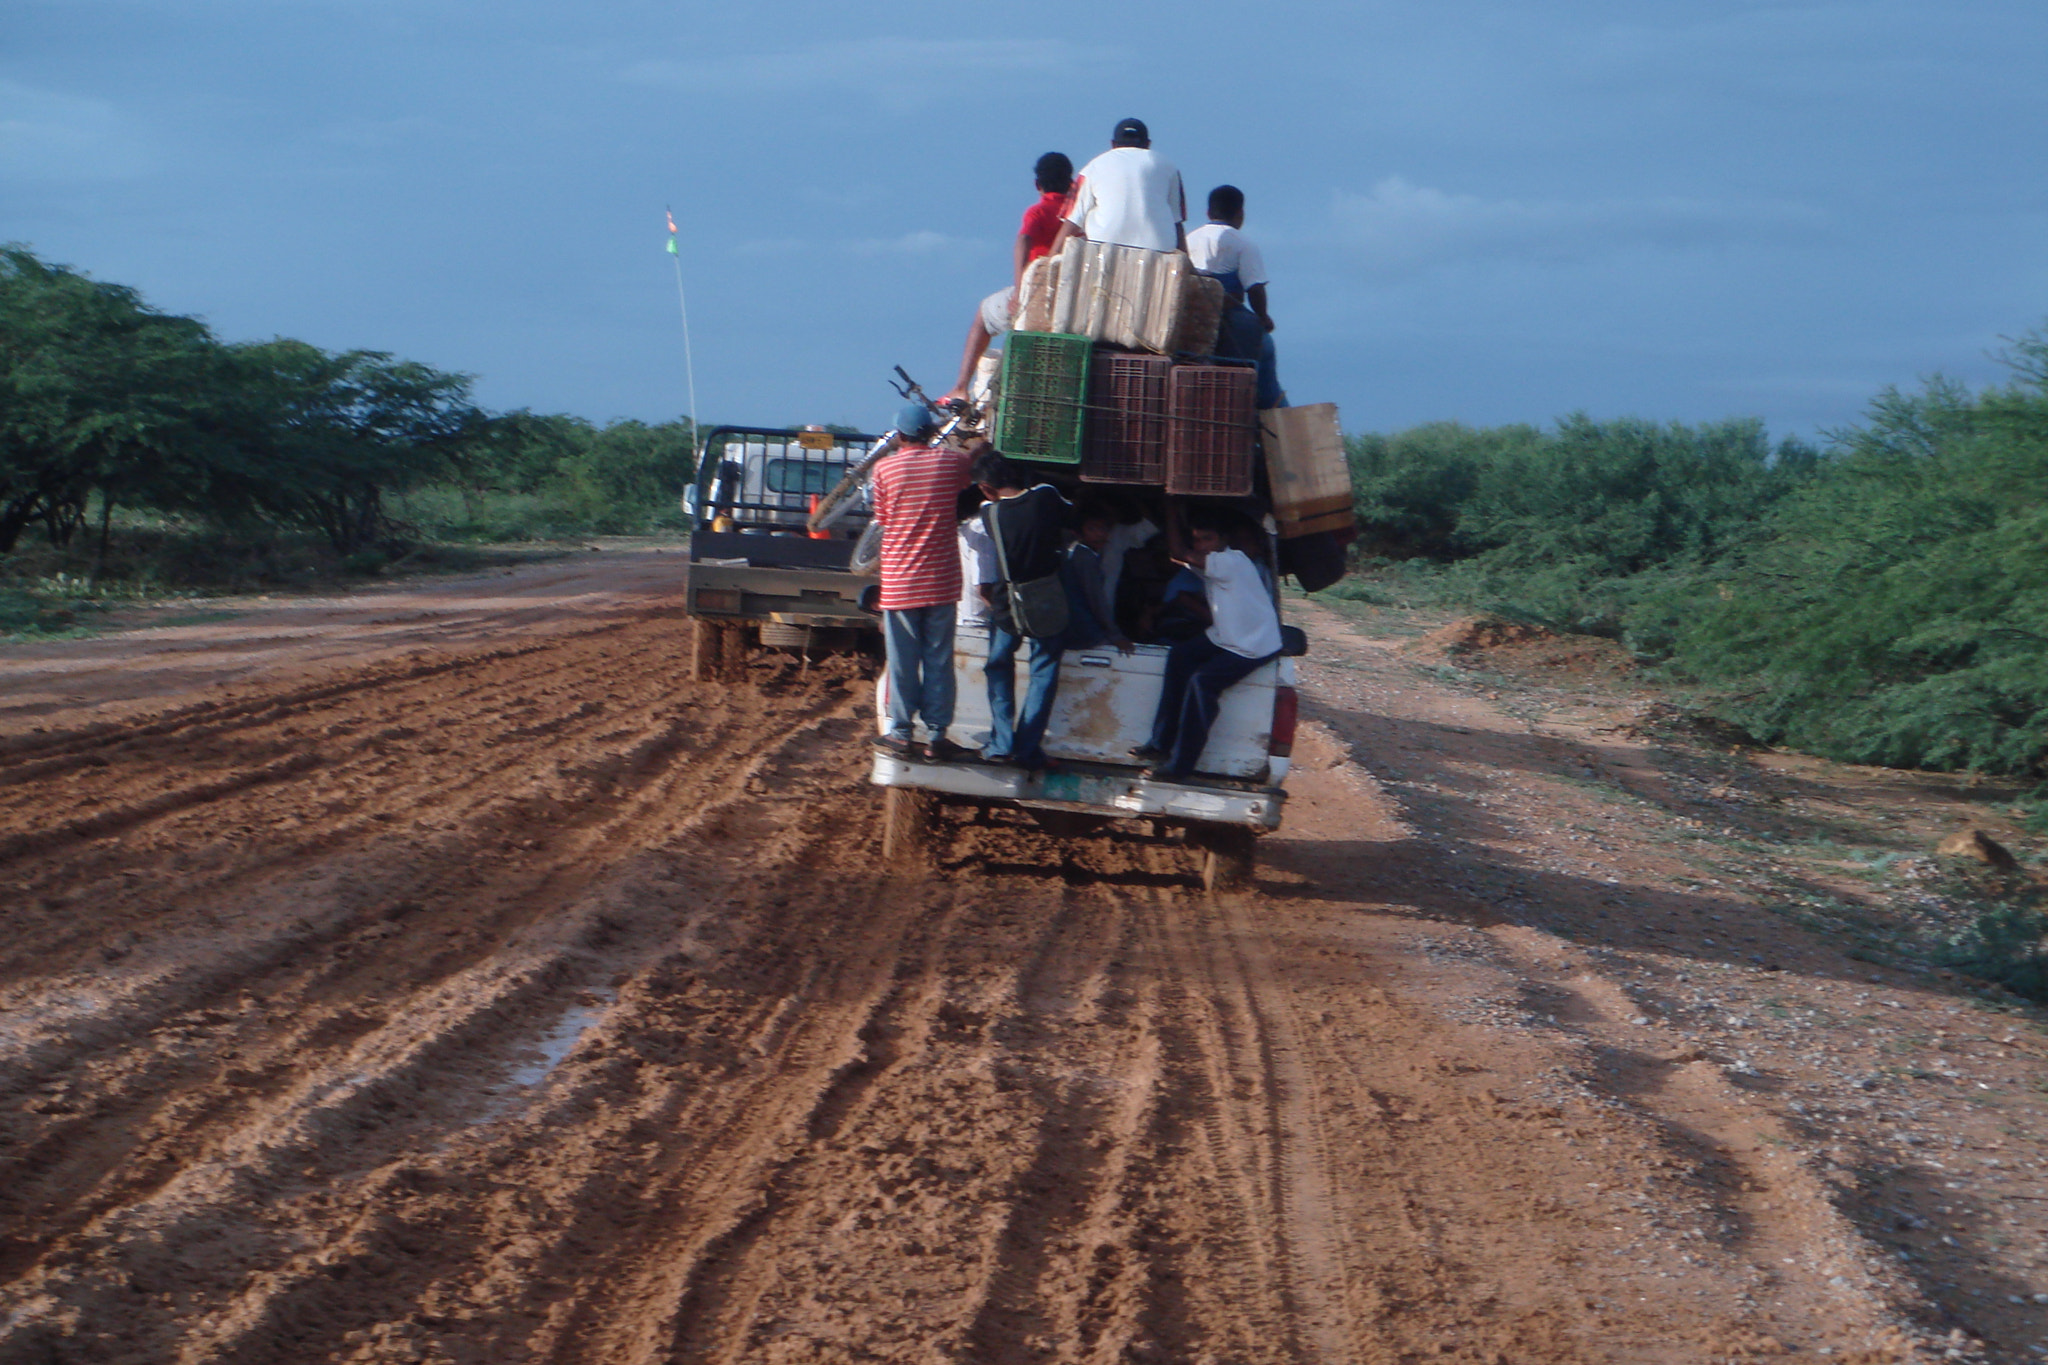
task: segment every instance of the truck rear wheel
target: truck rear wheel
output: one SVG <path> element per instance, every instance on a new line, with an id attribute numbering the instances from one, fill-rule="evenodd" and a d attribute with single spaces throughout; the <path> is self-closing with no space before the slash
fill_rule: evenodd
<path id="1" fill-rule="evenodd" d="M 928 793 L 914 788 L 888 787 L 884 794 L 883 861 L 889 868 L 899 871 L 921 871 L 927 859 L 936 811 L 936 800 Z"/>
<path id="2" fill-rule="evenodd" d="M 693 648 L 691 678 L 699 682 L 735 681 L 744 672 L 747 642 L 746 627 L 698 618 L 693 621 Z"/>
<path id="3" fill-rule="evenodd" d="M 1203 851 L 1202 866 L 1202 884 L 1206 891 L 1217 894 L 1246 890 L 1252 886 L 1256 857 L 1256 835 L 1248 828 L 1216 826 L 1190 829 L 1190 840 Z"/>

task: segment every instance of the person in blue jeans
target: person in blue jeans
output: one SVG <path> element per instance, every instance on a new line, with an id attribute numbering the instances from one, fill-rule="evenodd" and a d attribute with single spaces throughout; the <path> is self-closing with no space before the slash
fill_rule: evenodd
<path id="1" fill-rule="evenodd" d="M 1050 766 L 1042 742 L 1056 696 L 1063 639 L 1030 639 L 1027 690 L 1020 714 L 1015 697 L 1015 659 L 1025 640 L 1011 616 L 1005 580 L 981 585 L 990 609 L 990 638 L 985 675 L 991 718 L 991 738 L 982 759 L 1040 771 Z M 1002 553 L 998 559 L 1018 583 L 1057 575 L 1060 571 L 1063 531 L 1069 505 L 1056 489 L 1045 484 L 1027 487 L 1028 475 L 1015 463 L 988 446 L 976 456 L 969 474 L 987 500 L 982 513 L 992 537 L 1000 538 Z"/>
<path id="2" fill-rule="evenodd" d="M 1212 624 L 1204 631 L 1171 644 L 1152 733 L 1147 743 L 1131 752 L 1160 779 L 1178 780 L 1194 773 L 1220 709 L 1223 692 L 1278 655 L 1282 647 L 1279 618 L 1268 581 L 1253 558 L 1229 545 L 1222 524 L 1200 520 L 1182 536 L 1177 515 L 1169 517 L 1168 536 L 1171 556 L 1202 577 Z"/>

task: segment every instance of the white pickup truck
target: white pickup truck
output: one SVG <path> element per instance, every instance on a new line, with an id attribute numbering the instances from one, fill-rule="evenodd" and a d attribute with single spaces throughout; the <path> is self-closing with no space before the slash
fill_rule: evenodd
<path id="1" fill-rule="evenodd" d="M 1168 650 L 1163 645 L 1140 645 L 1127 657 L 1108 647 L 1068 651 L 1063 658 L 1055 705 L 1043 746 L 1059 766 L 1045 773 L 980 762 L 931 762 L 875 750 L 871 780 L 885 789 L 885 859 L 902 867 L 922 861 L 939 808 L 949 804 L 994 804 L 1025 808 L 1056 832 L 1078 832 L 1111 820 L 1148 821 L 1162 835 L 1177 829 L 1203 853 L 1202 883 L 1212 891 L 1240 887 L 1251 880 L 1257 835 L 1280 825 L 1297 714 L 1294 659 L 1283 654 L 1228 690 L 1194 777 L 1176 782 L 1152 779 L 1128 755 L 1150 736 Z M 983 669 L 989 641 L 986 627 L 965 625 L 957 631 L 954 661 L 957 701 L 952 737 L 974 748 L 987 742 L 990 720 Z M 877 692 L 878 730 L 887 728 L 888 682 L 885 670 Z M 1287 629 L 1291 654 L 1302 653 L 1306 643 L 1298 630 Z M 1017 660 L 1019 696 L 1024 691 L 1024 657 Z"/>

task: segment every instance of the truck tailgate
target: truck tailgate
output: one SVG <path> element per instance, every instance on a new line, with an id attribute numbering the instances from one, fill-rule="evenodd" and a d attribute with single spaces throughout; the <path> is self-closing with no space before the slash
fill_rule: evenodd
<path id="1" fill-rule="evenodd" d="M 1163 646 L 1141 645 L 1128 657 L 1109 647 L 1069 651 L 1063 656 L 1056 702 L 1043 747 L 1054 758 L 1129 764 L 1128 751 L 1148 740 L 1158 703 L 1168 650 Z M 1221 712 L 1197 767 L 1202 772 L 1249 780 L 1268 780 L 1275 685 L 1292 682 L 1293 660 L 1282 659 L 1263 666 L 1223 694 Z M 954 738 L 979 747 L 988 741 L 990 718 L 984 672 L 989 638 L 985 626 L 961 626 L 957 632 L 954 657 L 957 692 Z M 1027 683 L 1028 643 L 1016 659 L 1017 694 L 1021 704 Z M 886 715 L 886 692 L 879 713 Z"/>

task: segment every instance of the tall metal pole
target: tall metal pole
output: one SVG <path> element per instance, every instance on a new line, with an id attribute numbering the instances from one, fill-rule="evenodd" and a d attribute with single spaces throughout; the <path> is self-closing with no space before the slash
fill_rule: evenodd
<path id="1" fill-rule="evenodd" d="M 672 209 L 667 211 L 667 224 L 670 235 L 668 247 L 674 266 L 685 348 L 686 376 L 692 439 L 699 428 L 699 415 L 694 384 L 694 370 L 690 331 L 677 240 L 677 231 Z"/>

